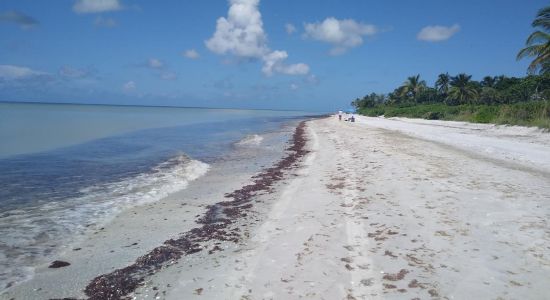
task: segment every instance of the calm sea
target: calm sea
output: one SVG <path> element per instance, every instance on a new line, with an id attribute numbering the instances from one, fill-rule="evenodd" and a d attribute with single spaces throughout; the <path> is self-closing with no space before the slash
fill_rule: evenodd
<path id="1" fill-rule="evenodd" d="M 69 237 L 84 232 L 87 227 L 105 220 L 126 208 L 161 199 L 171 193 L 185 188 L 192 181 L 204 175 L 215 161 L 234 150 L 234 143 L 260 144 L 262 133 L 279 130 L 282 126 L 302 119 L 306 112 L 218 109 L 52 104 L 26 104 L 0 103 L 0 291 L 32 275 L 33 266 L 57 251 L 59 247 L 59 236 Z"/>

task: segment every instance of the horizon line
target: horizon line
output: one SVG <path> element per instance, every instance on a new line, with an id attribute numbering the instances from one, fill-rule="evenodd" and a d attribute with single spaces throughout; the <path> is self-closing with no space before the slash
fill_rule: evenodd
<path id="1" fill-rule="evenodd" d="M 66 102 L 52 102 L 30 101 L 20 101 L 0 100 L 0 103 L 17 104 L 40 104 L 63 105 L 71 105 L 94 106 L 102 106 L 125 107 L 138 107 L 161 108 L 179 108 L 202 109 L 213 109 L 220 110 L 224 109 L 233 110 L 244 110 L 267 111 L 278 111 L 301 112 L 317 112 L 322 113 L 325 111 L 309 111 L 297 109 L 282 109 L 260 108 L 250 108 L 220 107 L 188 106 L 166 105 L 150 105 L 128 104 L 117 104 L 95 103 L 88 103 Z"/>

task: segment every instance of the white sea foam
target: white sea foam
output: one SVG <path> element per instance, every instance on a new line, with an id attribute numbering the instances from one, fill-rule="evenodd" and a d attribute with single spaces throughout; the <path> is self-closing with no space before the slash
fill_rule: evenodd
<path id="1" fill-rule="evenodd" d="M 68 246 L 68 242 L 76 239 L 87 230 L 89 225 L 95 225 L 99 226 L 107 222 L 123 210 L 130 207 L 157 201 L 172 193 L 186 188 L 190 182 L 204 175 L 209 170 L 209 165 L 202 162 L 190 159 L 184 155 L 180 155 L 158 165 L 147 172 L 125 180 L 91 187 L 81 190 L 82 196 L 76 198 L 53 202 L 26 209 L 21 209 L 4 212 L 0 217 L 0 293 L 11 285 L 31 278 L 33 273 L 32 266 L 43 263 L 53 255 Z"/>
<path id="2" fill-rule="evenodd" d="M 255 134 L 251 134 L 253 135 L 248 135 L 235 144 L 241 146 L 259 146 L 262 142 L 264 138 L 262 136 Z"/>

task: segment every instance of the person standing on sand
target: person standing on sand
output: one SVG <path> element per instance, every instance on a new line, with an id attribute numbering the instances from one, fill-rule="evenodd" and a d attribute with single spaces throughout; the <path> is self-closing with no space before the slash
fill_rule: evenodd
<path id="1" fill-rule="evenodd" d="M 342 113 L 343 113 L 340 109 L 338 112 L 339 121 L 343 120 L 342 119 Z"/>

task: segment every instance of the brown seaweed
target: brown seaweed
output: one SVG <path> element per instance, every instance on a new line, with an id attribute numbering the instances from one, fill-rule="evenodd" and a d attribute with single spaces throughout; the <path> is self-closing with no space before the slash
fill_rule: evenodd
<path id="1" fill-rule="evenodd" d="M 167 240 L 160 246 L 140 257 L 131 265 L 96 277 L 85 288 L 85 293 L 91 300 L 108 299 L 123 299 L 136 290 L 144 282 L 146 277 L 175 262 L 183 256 L 198 252 L 207 248 L 207 241 L 228 241 L 238 243 L 243 237 L 239 230 L 230 227 L 240 218 L 246 216 L 253 207 L 252 201 L 254 196 L 261 192 L 271 192 L 275 184 L 284 178 L 284 173 L 295 167 L 300 160 L 309 152 L 305 148 L 307 141 L 305 135 L 305 120 L 296 127 L 285 156 L 271 167 L 264 170 L 259 174 L 253 177 L 253 183 L 225 195 L 230 200 L 222 201 L 207 207 L 206 213 L 196 221 L 200 226 L 182 234 L 176 239 Z M 209 253 L 222 250 L 217 245 Z"/>

